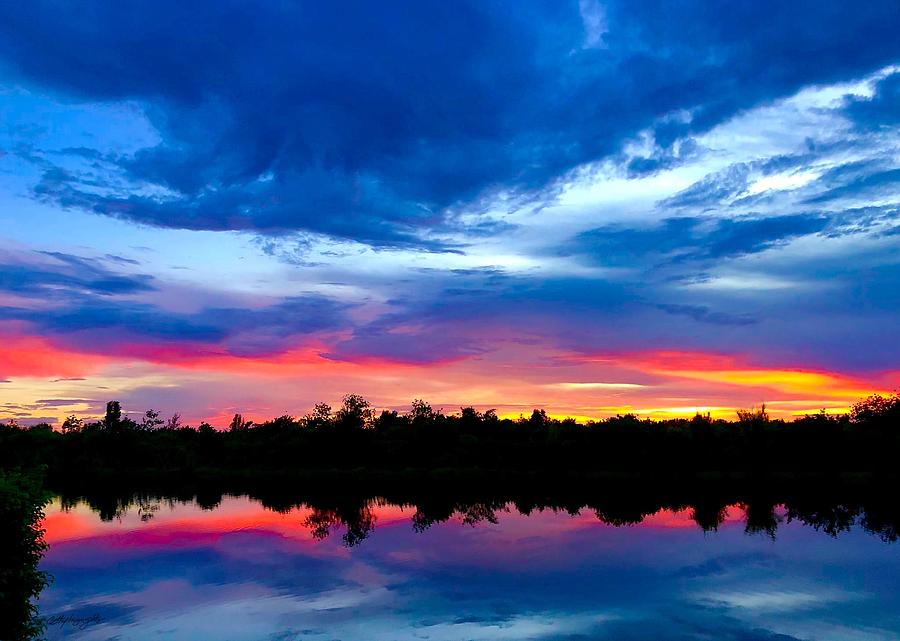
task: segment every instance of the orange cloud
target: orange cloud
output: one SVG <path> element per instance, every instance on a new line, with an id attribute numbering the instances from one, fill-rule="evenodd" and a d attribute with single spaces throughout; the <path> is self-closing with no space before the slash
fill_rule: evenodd
<path id="1" fill-rule="evenodd" d="M 81 353 L 59 348 L 43 338 L 2 333 L 0 337 L 0 377 L 43 377 L 54 376 L 63 377 L 80 376 L 94 372 L 101 368 L 109 359 L 99 355 Z"/>

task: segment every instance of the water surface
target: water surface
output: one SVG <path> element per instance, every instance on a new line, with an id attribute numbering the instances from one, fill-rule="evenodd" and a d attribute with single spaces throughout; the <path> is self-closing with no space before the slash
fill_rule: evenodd
<path id="1" fill-rule="evenodd" d="M 775 510 L 776 529 L 747 532 L 745 510 L 735 505 L 718 514 L 716 530 L 700 528 L 691 509 L 658 511 L 637 524 L 616 527 L 589 511 L 535 510 L 525 516 L 513 506 L 472 506 L 434 524 L 413 507 L 371 501 L 351 519 L 337 512 L 300 506 L 276 512 L 247 497 L 226 497 L 212 509 L 204 509 L 195 502 L 145 500 L 100 516 L 83 502 L 64 506 L 58 499 L 48 508 L 45 525 L 50 548 L 41 566 L 56 579 L 39 600 L 49 639 L 107 640 L 184 639 L 272 640 L 513 639 L 647 639 L 753 641 L 900 639 L 900 547 L 854 525 L 834 537 Z"/>

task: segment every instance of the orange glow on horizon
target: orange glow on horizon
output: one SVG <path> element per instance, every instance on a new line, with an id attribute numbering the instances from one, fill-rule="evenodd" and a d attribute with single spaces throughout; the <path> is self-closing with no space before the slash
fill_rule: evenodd
<path id="1" fill-rule="evenodd" d="M 260 357 L 230 354 L 223 347 L 198 344 L 125 345 L 109 356 L 71 351 L 41 337 L 22 335 L 20 327 L 4 325 L 0 334 L 5 349 L 0 350 L 0 379 L 9 378 L 15 385 L 0 385 L 0 401 L 25 408 L 1 416 L 61 417 L 72 412 L 86 419 L 95 418 L 103 401 L 114 398 L 126 401 L 130 389 L 198 389 L 196 406 L 182 400 L 162 409 L 148 392 L 140 401 L 126 402 L 126 409 L 140 413 L 153 406 L 167 414 L 181 411 L 185 422 L 195 425 L 204 420 L 222 428 L 236 412 L 256 422 L 284 414 L 303 416 L 317 401 L 337 404 L 346 392 L 361 393 L 378 409 L 407 410 L 412 398 L 423 398 L 451 413 L 468 404 L 481 411 L 494 408 L 502 418 L 528 417 L 534 408 L 544 408 L 552 418 L 584 421 L 622 414 L 661 419 L 708 413 L 715 418 L 733 418 L 735 409 L 766 403 L 773 417 L 791 417 L 825 410 L 831 413 L 846 412 L 853 403 L 873 393 L 889 394 L 900 372 L 885 372 L 868 379 L 813 368 L 761 367 L 741 355 L 671 350 L 588 355 L 559 351 L 550 346 L 528 345 L 498 340 L 495 352 L 468 358 L 452 358 L 426 363 L 412 363 L 379 358 L 335 360 L 325 356 L 333 349 L 325 336 L 309 337 L 305 342 L 285 351 Z M 86 404 L 41 406 L 36 399 L 94 398 L 93 410 Z M 46 379 L 90 376 L 82 382 L 69 384 Z"/>

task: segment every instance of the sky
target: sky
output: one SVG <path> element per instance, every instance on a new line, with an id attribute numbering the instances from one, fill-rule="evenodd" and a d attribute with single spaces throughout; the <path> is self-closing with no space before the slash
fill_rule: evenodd
<path id="1" fill-rule="evenodd" d="M 900 387 L 900 21 L 900 3 L 887 2 L 599 2 L 199 2 L 35 2 L 0 4 L 0 418 L 28 422 L 101 414 L 107 399 L 119 399 L 127 411 L 158 410 L 223 425 L 236 411 L 255 419 L 308 412 L 319 400 L 337 405 L 345 393 L 363 393 L 376 408 L 406 409 L 415 397 L 451 412 L 466 404 L 514 417 L 543 406 L 551 415 L 594 418 L 628 412 L 658 418 L 708 411 L 720 417 L 764 402 L 776 417 L 845 409 L 860 397 Z"/>

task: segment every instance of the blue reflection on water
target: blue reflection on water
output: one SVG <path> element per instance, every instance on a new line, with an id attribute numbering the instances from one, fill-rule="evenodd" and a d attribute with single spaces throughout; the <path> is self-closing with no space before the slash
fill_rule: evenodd
<path id="1" fill-rule="evenodd" d="M 410 525 L 411 511 L 384 504 L 373 508 L 378 527 L 361 545 L 348 549 L 337 535 L 317 541 L 303 524 L 308 516 L 301 508 L 277 515 L 248 498 L 231 497 L 213 511 L 182 503 L 165 504 L 146 522 L 130 514 L 104 524 L 83 505 L 64 513 L 57 503 L 48 511 L 47 530 L 51 547 L 42 564 L 56 579 L 40 600 L 49 639 L 109 640 L 178 639 L 280 640 L 497 639 L 642 639 L 765 641 L 809 640 L 879 640 L 900 638 L 900 548 L 856 529 L 833 538 L 798 523 L 783 524 L 776 538 L 746 534 L 737 509 L 716 532 L 706 533 L 678 513 L 661 513 L 639 526 L 613 528 L 590 516 L 545 511 L 526 516 L 510 511 L 499 515 L 498 522 L 471 526 L 454 519 L 417 534 Z"/>

